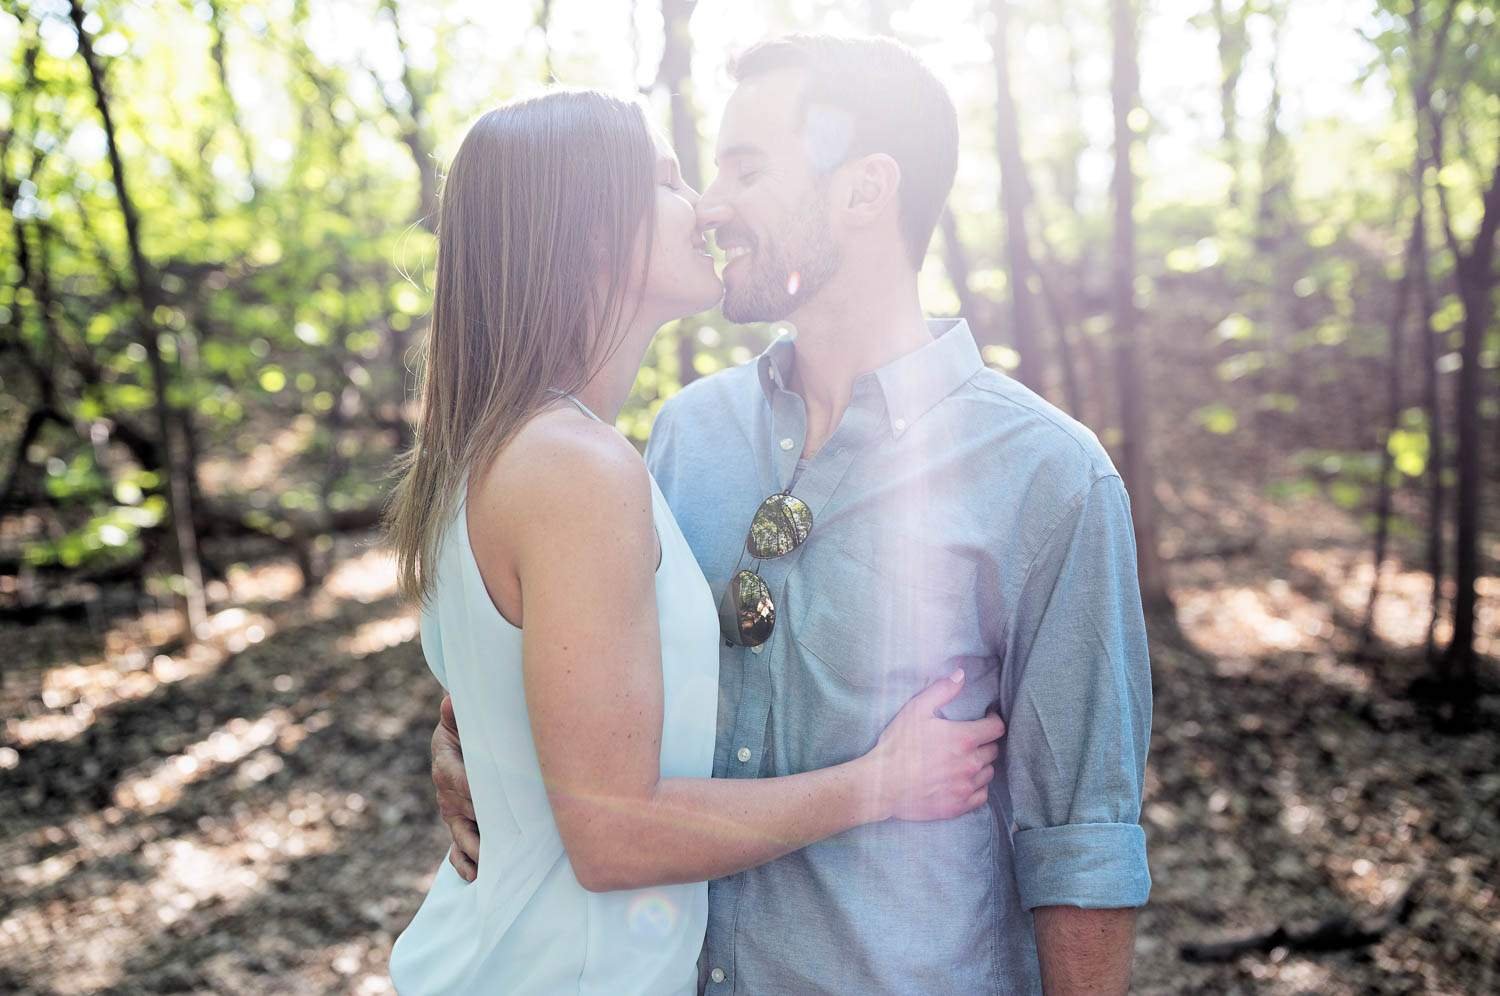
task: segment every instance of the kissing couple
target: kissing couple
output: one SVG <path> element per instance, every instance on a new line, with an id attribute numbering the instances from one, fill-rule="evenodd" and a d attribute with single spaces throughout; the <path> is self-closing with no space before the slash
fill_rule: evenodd
<path id="1" fill-rule="evenodd" d="M 1129 986 L 1135 914 L 1151 887 L 1139 814 L 1151 715 L 1151 682 L 1128 495 L 1094 434 L 1003 373 L 987 368 L 964 320 L 925 318 L 917 277 L 954 178 L 959 146 L 956 110 L 944 86 L 910 49 L 888 39 L 793 35 L 760 43 L 738 57 L 715 148 L 717 175 L 701 194 L 684 185 L 673 153 L 635 101 L 596 91 L 554 90 L 488 111 L 468 131 L 445 179 L 418 431 L 388 517 L 403 593 L 422 605 L 422 652 L 447 694 L 433 740 L 433 775 L 454 846 L 390 957 L 391 977 L 402 994 L 1123 993 Z M 791 326 L 755 360 L 694 382 L 660 407 L 644 460 L 613 425 L 659 327 L 720 304 L 727 320 Z M 706 235 L 727 258 L 720 280 Z"/>

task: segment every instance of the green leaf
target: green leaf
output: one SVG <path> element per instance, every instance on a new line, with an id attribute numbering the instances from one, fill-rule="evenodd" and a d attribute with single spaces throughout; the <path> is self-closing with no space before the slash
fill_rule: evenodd
<path id="1" fill-rule="evenodd" d="M 1196 421 L 1211 433 L 1218 435 L 1230 435 L 1238 428 L 1238 420 L 1234 411 L 1226 405 L 1219 403 L 1199 408 L 1193 416 Z"/>
<path id="2" fill-rule="evenodd" d="M 1346 480 L 1336 480 L 1329 485 L 1329 492 L 1334 501 L 1344 509 L 1353 509 L 1359 507 L 1363 501 L 1364 489 L 1359 485 Z"/>
<path id="3" fill-rule="evenodd" d="M 1391 433 L 1387 443 L 1387 448 L 1393 459 L 1394 465 L 1399 472 L 1408 477 L 1420 477 L 1425 471 L 1429 450 L 1428 434 L 1423 430 L 1397 429 Z"/>

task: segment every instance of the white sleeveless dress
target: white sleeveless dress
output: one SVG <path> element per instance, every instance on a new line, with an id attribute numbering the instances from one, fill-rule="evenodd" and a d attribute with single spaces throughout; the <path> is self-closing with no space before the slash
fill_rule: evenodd
<path id="1" fill-rule="evenodd" d="M 429 667 L 452 697 L 481 838 L 477 881 L 465 883 L 444 856 L 422 906 L 395 943 L 390 960 L 391 977 L 400 994 L 567 994 L 616 996 L 694 993 L 707 916 L 705 882 L 594 894 L 579 885 L 562 844 L 540 775 L 523 689 L 521 633 L 493 608 L 470 546 L 462 502 L 441 547 L 435 591 L 421 618 L 421 643 Z M 659 489 L 652 480 L 653 516 L 662 551 L 655 586 L 661 640 L 664 711 L 660 756 L 662 777 L 711 777 L 718 689 L 718 618 L 709 588 Z"/>

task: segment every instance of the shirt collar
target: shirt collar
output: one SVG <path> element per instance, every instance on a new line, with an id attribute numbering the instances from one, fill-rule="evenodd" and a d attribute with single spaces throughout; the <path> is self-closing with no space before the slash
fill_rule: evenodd
<path id="1" fill-rule="evenodd" d="M 984 367 L 981 355 L 966 321 L 961 318 L 929 319 L 926 324 L 933 341 L 892 361 L 859 379 L 873 378 L 884 400 L 891 434 L 898 436 L 923 415 Z M 784 333 L 771 343 L 760 356 L 757 363 L 761 386 L 769 401 L 776 389 L 785 389 L 794 356 L 795 336 Z"/>

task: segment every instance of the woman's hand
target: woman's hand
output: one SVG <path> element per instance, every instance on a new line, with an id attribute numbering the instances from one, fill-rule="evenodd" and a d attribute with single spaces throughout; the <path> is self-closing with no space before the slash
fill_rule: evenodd
<path id="1" fill-rule="evenodd" d="M 870 763 L 877 786 L 877 817 L 919 821 L 950 819 L 985 804 L 999 749 L 995 741 L 1004 734 L 1005 724 L 995 713 L 974 721 L 949 721 L 935 714 L 961 692 L 965 676 L 960 669 L 947 678 L 939 679 L 911 699 L 884 730 L 875 748 L 861 760 Z"/>

